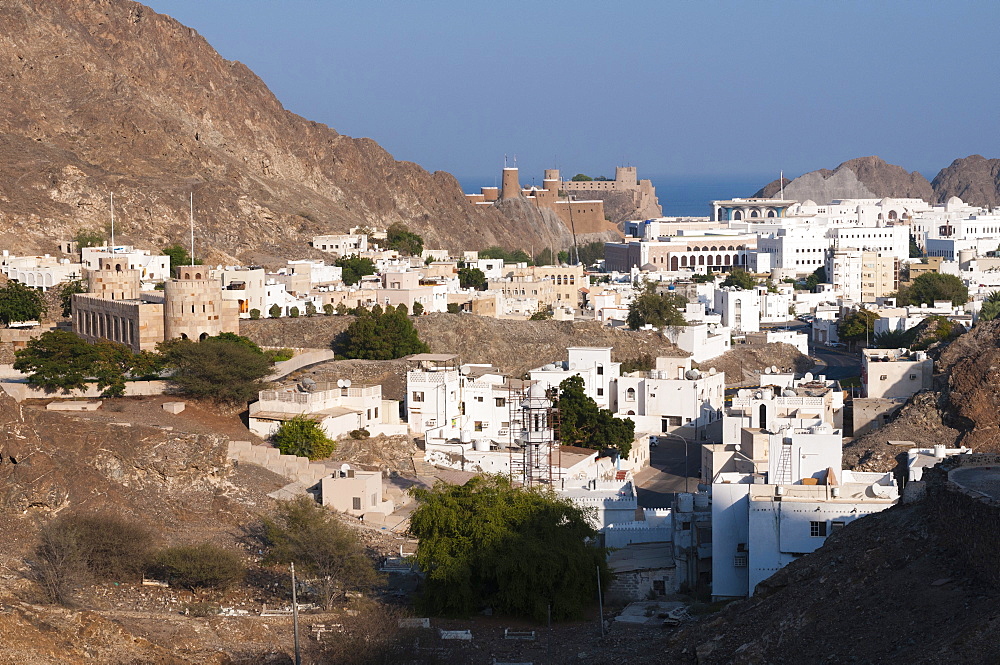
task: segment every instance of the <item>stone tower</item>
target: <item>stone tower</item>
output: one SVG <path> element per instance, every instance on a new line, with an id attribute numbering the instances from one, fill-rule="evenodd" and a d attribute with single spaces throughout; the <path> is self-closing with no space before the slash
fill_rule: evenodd
<path id="1" fill-rule="evenodd" d="M 520 197 L 521 195 L 521 188 L 519 182 L 519 173 L 516 167 L 503 168 L 502 177 L 502 185 L 500 197 L 503 200 Z"/>
<path id="2" fill-rule="evenodd" d="M 222 299 L 220 282 L 210 277 L 206 266 L 180 266 L 178 270 L 179 278 L 167 281 L 164 286 L 164 339 L 184 338 L 196 341 L 225 332 L 239 333 L 237 303 Z"/>
<path id="3" fill-rule="evenodd" d="M 115 257 L 100 258 L 100 269 L 88 271 L 87 276 L 89 284 L 88 294 L 111 300 L 131 300 L 139 298 L 140 288 L 140 270 L 128 269 L 127 262 Z"/>

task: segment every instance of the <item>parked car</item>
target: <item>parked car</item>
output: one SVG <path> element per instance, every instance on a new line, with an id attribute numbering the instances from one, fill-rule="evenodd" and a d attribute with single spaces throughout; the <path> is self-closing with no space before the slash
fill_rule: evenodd
<path id="1" fill-rule="evenodd" d="M 825 346 L 833 348 L 846 348 L 846 344 L 840 342 L 836 342 L 829 341 L 825 342 Z"/>

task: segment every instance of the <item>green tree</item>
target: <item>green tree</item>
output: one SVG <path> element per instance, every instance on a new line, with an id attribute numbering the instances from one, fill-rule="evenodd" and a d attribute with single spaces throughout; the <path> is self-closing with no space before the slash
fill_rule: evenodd
<path id="1" fill-rule="evenodd" d="M 716 278 L 716 273 L 709 271 L 704 274 L 695 274 L 691 276 L 691 281 L 695 283 L 707 283 L 714 282 Z"/>
<path id="2" fill-rule="evenodd" d="M 249 310 L 250 320 L 259 320 L 261 317 L 261 312 L 258 308 L 254 308 Z"/>
<path id="3" fill-rule="evenodd" d="M 909 234 L 909 258 L 919 258 L 923 257 L 923 253 L 920 248 L 913 234 Z"/>
<path id="4" fill-rule="evenodd" d="M 578 173 L 570 179 L 573 181 L 579 182 L 588 181 L 593 181 L 593 178 L 587 175 L 582 173 Z"/>
<path id="5" fill-rule="evenodd" d="M 346 315 L 349 311 L 346 305 L 342 302 L 337 305 L 335 309 L 336 314 L 341 315 Z"/>
<path id="6" fill-rule="evenodd" d="M 566 250 L 560 250 L 557 254 L 557 264 L 561 265 L 569 263 L 569 252 Z"/>
<path id="7" fill-rule="evenodd" d="M 198 398 L 208 398 L 221 403 L 236 404 L 245 403 L 255 398 L 264 385 L 262 380 L 271 372 L 273 364 L 268 356 L 249 347 L 242 343 L 210 338 L 200 342 L 185 340 L 172 340 L 159 344 L 158 348 L 163 355 L 166 367 L 174 371 L 169 378 L 178 392 Z"/>
<path id="8" fill-rule="evenodd" d="M 543 621 L 550 607 L 553 620 L 576 619 L 596 600 L 598 569 L 603 586 L 610 580 L 605 549 L 591 544 L 597 536 L 588 512 L 548 489 L 514 487 L 506 477 L 478 476 L 461 486 L 438 483 L 432 488 L 412 491 L 419 504 L 410 519 L 410 530 L 419 540 L 416 557 L 425 578 L 418 609 L 437 615 L 467 615 L 489 606 L 497 613 Z"/>
<path id="9" fill-rule="evenodd" d="M 553 312 L 551 307 L 542 306 L 528 318 L 532 321 L 550 320 L 553 316 Z"/>
<path id="10" fill-rule="evenodd" d="M 559 396 L 556 405 L 559 411 L 560 423 L 560 438 L 564 444 L 599 450 L 615 450 L 622 458 L 629 455 L 634 438 L 635 422 L 629 419 L 615 418 L 612 410 L 599 408 L 595 401 L 585 394 L 585 386 L 583 378 L 575 374 L 561 382 Z"/>
<path id="11" fill-rule="evenodd" d="M 584 265 L 593 265 L 603 260 L 605 255 L 605 246 L 604 242 L 598 241 L 593 241 L 578 246 L 579 262 Z"/>
<path id="12" fill-rule="evenodd" d="M 806 288 L 811 292 L 814 292 L 818 285 L 822 283 L 828 283 L 825 267 L 821 266 L 807 277 L 805 281 Z"/>
<path id="13" fill-rule="evenodd" d="M 477 268 L 463 268 L 458 271 L 459 281 L 461 288 L 473 288 L 481 291 L 487 289 L 487 279 L 483 271 Z"/>
<path id="14" fill-rule="evenodd" d="M 428 352 L 428 346 L 420 340 L 417 331 L 409 317 L 392 307 L 383 313 L 376 305 L 371 312 L 360 315 L 333 343 L 333 349 L 340 355 L 346 358 L 385 360 L 399 358 L 410 354 Z"/>
<path id="15" fill-rule="evenodd" d="M 355 255 L 348 255 L 337 259 L 334 264 L 342 268 L 342 280 L 344 284 L 349 286 L 358 283 L 362 277 L 376 273 L 376 269 L 374 264 L 371 259 L 362 257 Z"/>
<path id="16" fill-rule="evenodd" d="M 202 259 L 195 259 L 193 263 L 189 253 L 182 245 L 176 243 L 162 249 L 162 254 L 170 257 L 170 268 L 173 272 L 178 266 L 193 265 L 202 265 Z"/>
<path id="17" fill-rule="evenodd" d="M 192 590 L 197 590 L 206 588 L 225 589 L 242 580 L 245 570 L 243 562 L 238 554 L 209 543 L 203 543 L 198 545 L 173 547 L 162 550 L 155 556 L 152 568 L 158 576 L 169 581 L 173 585 Z"/>
<path id="18" fill-rule="evenodd" d="M 62 316 L 67 318 L 72 315 L 72 298 L 73 294 L 87 293 L 87 285 L 81 280 L 73 280 L 63 285 L 59 293 Z"/>
<path id="19" fill-rule="evenodd" d="M 627 317 L 627 324 L 631 329 L 636 330 L 647 324 L 660 328 L 666 326 L 681 326 L 688 325 L 681 311 L 686 304 L 686 299 L 675 293 L 659 294 L 656 289 L 656 285 L 647 281 L 643 286 L 640 294 L 634 298 L 629 308 L 629 313 Z"/>
<path id="20" fill-rule="evenodd" d="M 424 311 L 424 305 L 419 302 L 414 302 L 412 310 L 413 315 L 418 316 L 422 315 Z"/>
<path id="21" fill-rule="evenodd" d="M 293 306 L 289 310 L 289 317 L 292 318 L 298 318 L 300 314 L 300 311 L 298 307 Z"/>
<path id="22" fill-rule="evenodd" d="M 745 270 L 737 267 L 733 268 L 721 285 L 723 287 L 734 287 L 745 290 L 751 290 L 756 286 L 757 282 L 753 276 Z"/>
<path id="23" fill-rule="evenodd" d="M 323 312 L 325 316 L 331 316 L 334 314 L 335 310 L 334 306 L 330 303 L 323 304 Z"/>
<path id="24" fill-rule="evenodd" d="M 983 303 L 979 313 L 979 321 L 990 321 L 995 319 L 1000 313 L 1000 290 L 991 293 Z"/>
<path id="25" fill-rule="evenodd" d="M 873 330 L 874 322 L 878 319 L 878 315 L 874 311 L 862 309 L 851 312 L 844 317 L 838 324 L 837 330 L 839 339 L 849 342 L 858 342 L 864 340 L 871 340 L 873 337 Z"/>
<path id="26" fill-rule="evenodd" d="M 405 225 L 397 222 L 389 226 L 387 230 L 387 247 L 406 255 L 415 256 L 421 256 L 423 249 L 423 241 L 422 237 L 415 233 L 411 232 L 409 228 Z"/>
<path id="27" fill-rule="evenodd" d="M 78 248 L 81 249 L 88 247 L 99 247 L 105 243 L 105 234 L 100 231 L 92 229 L 81 229 L 74 235 L 73 239 L 77 244 Z"/>
<path id="28" fill-rule="evenodd" d="M 478 252 L 478 256 L 483 259 L 495 259 L 502 260 L 506 263 L 525 263 L 529 265 L 533 264 L 532 258 L 522 249 L 511 251 L 506 250 L 498 246 L 492 246 Z"/>
<path id="29" fill-rule="evenodd" d="M 310 301 L 305 304 L 305 313 L 307 317 L 311 317 L 315 316 L 317 312 L 317 308 L 313 302 Z"/>
<path id="30" fill-rule="evenodd" d="M 270 318 L 280 318 L 282 314 L 282 310 L 280 306 L 276 304 L 273 304 L 268 311 Z"/>
<path id="31" fill-rule="evenodd" d="M 460 305 L 457 303 L 448 303 L 446 307 L 447 312 L 451 314 L 456 314 L 460 313 L 461 309 Z"/>
<path id="32" fill-rule="evenodd" d="M 278 501 L 274 516 L 262 519 L 261 542 L 266 552 L 264 563 L 268 565 L 294 563 L 300 575 L 310 579 L 310 586 L 316 589 L 318 599 L 325 610 L 330 611 L 338 598 L 342 598 L 350 591 L 367 591 L 379 583 L 381 579 L 354 530 L 346 525 L 328 510 L 320 506 L 310 497 L 300 497 L 293 501 Z"/>
<path id="33" fill-rule="evenodd" d="M 7 325 L 13 322 L 35 321 L 40 320 L 47 310 L 46 304 L 40 291 L 15 281 L 11 281 L 4 287 L 0 288 L 0 323 Z"/>
<path id="34" fill-rule="evenodd" d="M 534 257 L 534 264 L 540 266 L 556 264 L 556 258 L 551 249 L 545 248 Z"/>
<path id="35" fill-rule="evenodd" d="M 336 443 L 328 437 L 320 425 L 313 419 L 303 415 L 299 415 L 283 423 L 273 436 L 274 444 L 282 454 L 303 457 L 307 457 L 311 460 L 325 459 L 331 455 L 336 448 Z"/>
<path id="36" fill-rule="evenodd" d="M 915 338 L 915 328 L 905 331 L 898 330 L 881 332 L 875 335 L 872 339 L 872 348 L 889 349 L 908 348 L 913 342 Z"/>
<path id="37" fill-rule="evenodd" d="M 949 301 L 955 306 L 964 305 L 968 300 L 968 289 L 958 276 L 931 272 L 920 274 L 909 286 L 901 286 L 897 294 L 897 305 L 902 306 L 917 306 L 921 304 L 933 305 L 935 301 Z"/>

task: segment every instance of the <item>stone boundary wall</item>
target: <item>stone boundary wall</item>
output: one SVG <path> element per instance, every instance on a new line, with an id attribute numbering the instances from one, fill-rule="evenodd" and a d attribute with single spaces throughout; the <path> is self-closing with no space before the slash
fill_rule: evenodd
<path id="1" fill-rule="evenodd" d="M 86 390 L 75 390 L 65 394 L 61 391 L 46 393 L 42 388 L 22 382 L 5 382 L 0 383 L 2 390 L 19 402 L 29 399 L 53 399 L 94 398 L 101 397 L 102 390 L 98 389 L 96 384 L 90 384 Z M 152 381 L 135 381 L 127 382 L 125 386 L 125 396 L 151 396 L 164 394 L 168 388 L 168 382 L 160 380 Z"/>
<path id="2" fill-rule="evenodd" d="M 949 550 L 950 554 L 963 563 L 982 581 L 995 587 L 1000 587 L 1000 528 L 1000 502 L 979 492 L 961 487 L 948 478 L 948 472 L 956 468 L 972 466 L 991 466 L 1000 467 L 1000 454 L 966 454 L 952 456 L 934 467 L 924 471 L 923 477 L 927 487 L 926 500 L 933 516 L 932 528 L 939 537 L 939 542 Z"/>
<path id="3" fill-rule="evenodd" d="M 278 449 L 266 446 L 254 445 L 248 441 L 229 441 L 228 452 L 229 459 L 239 462 L 246 462 L 256 464 L 285 477 L 294 482 L 298 482 L 308 487 L 315 485 L 333 472 L 324 464 L 310 461 L 308 458 L 281 454 Z"/>

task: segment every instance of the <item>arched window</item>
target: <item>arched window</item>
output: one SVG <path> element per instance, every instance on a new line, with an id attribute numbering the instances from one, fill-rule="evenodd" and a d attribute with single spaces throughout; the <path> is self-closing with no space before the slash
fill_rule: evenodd
<path id="1" fill-rule="evenodd" d="M 759 426 L 762 430 L 766 426 L 767 414 L 766 412 L 767 410 L 766 404 L 761 404 L 759 408 Z"/>
<path id="2" fill-rule="evenodd" d="M 199 271 L 199 273 L 195 273 L 195 279 L 199 279 L 198 280 L 202 279 L 202 275 Z"/>
<path id="3" fill-rule="evenodd" d="M 724 263 L 727 267 L 731 265 L 731 256 L 727 254 L 727 255 L 724 256 Z"/>
<path id="4" fill-rule="evenodd" d="M 699 265 L 705 265 L 705 259 L 704 255 L 700 255 L 698 258 Z"/>
<path id="5" fill-rule="evenodd" d="M 631 387 L 626 390 L 626 401 L 635 401 L 636 397 L 636 392 L 634 388 Z"/>
<path id="6" fill-rule="evenodd" d="M 207 332 L 203 332 L 199 337 L 199 341 L 203 341 L 209 337 L 209 336 Z"/>
<path id="7" fill-rule="evenodd" d="M 750 211 L 750 216 L 751 218 L 755 218 L 759 217 L 759 211 L 755 209 Z"/>
<path id="8" fill-rule="evenodd" d="M 710 251 L 717 251 L 718 249 L 719 248 L 715 246 L 711 246 L 710 249 Z"/>
<path id="9" fill-rule="evenodd" d="M 681 256 L 680 261 L 681 268 L 682 267 L 687 267 L 687 257 L 685 256 Z"/>
<path id="10" fill-rule="evenodd" d="M 773 218 L 777 215 L 775 215 L 775 211 L 773 209 L 769 209 L 767 213 L 767 217 L 769 218 Z"/>
<path id="11" fill-rule="evenodd" d="M 715 265 L 720 266 L 722 265 L 722 255 L 717 255 L 716 257 L 716 261 Z"/>
<path id="12" fill-rule="evenodd" d="M 678 270 L 678 258 L 674 255 L 671 259 L 671 270 L 674 271 Z"/>
<path id="13" fill-rule="evenodd" d="M 118 272 L 122 271 L 122 268 L 120 263 L 115 265 L 115 271 L 119 271 Z"/>
<path id="14" fill-rule="evenodd" d="M 733 214 L 733 220 L 738 221 L 743 219 L 743 215 L 741 210 L 735 210 Z"/>

